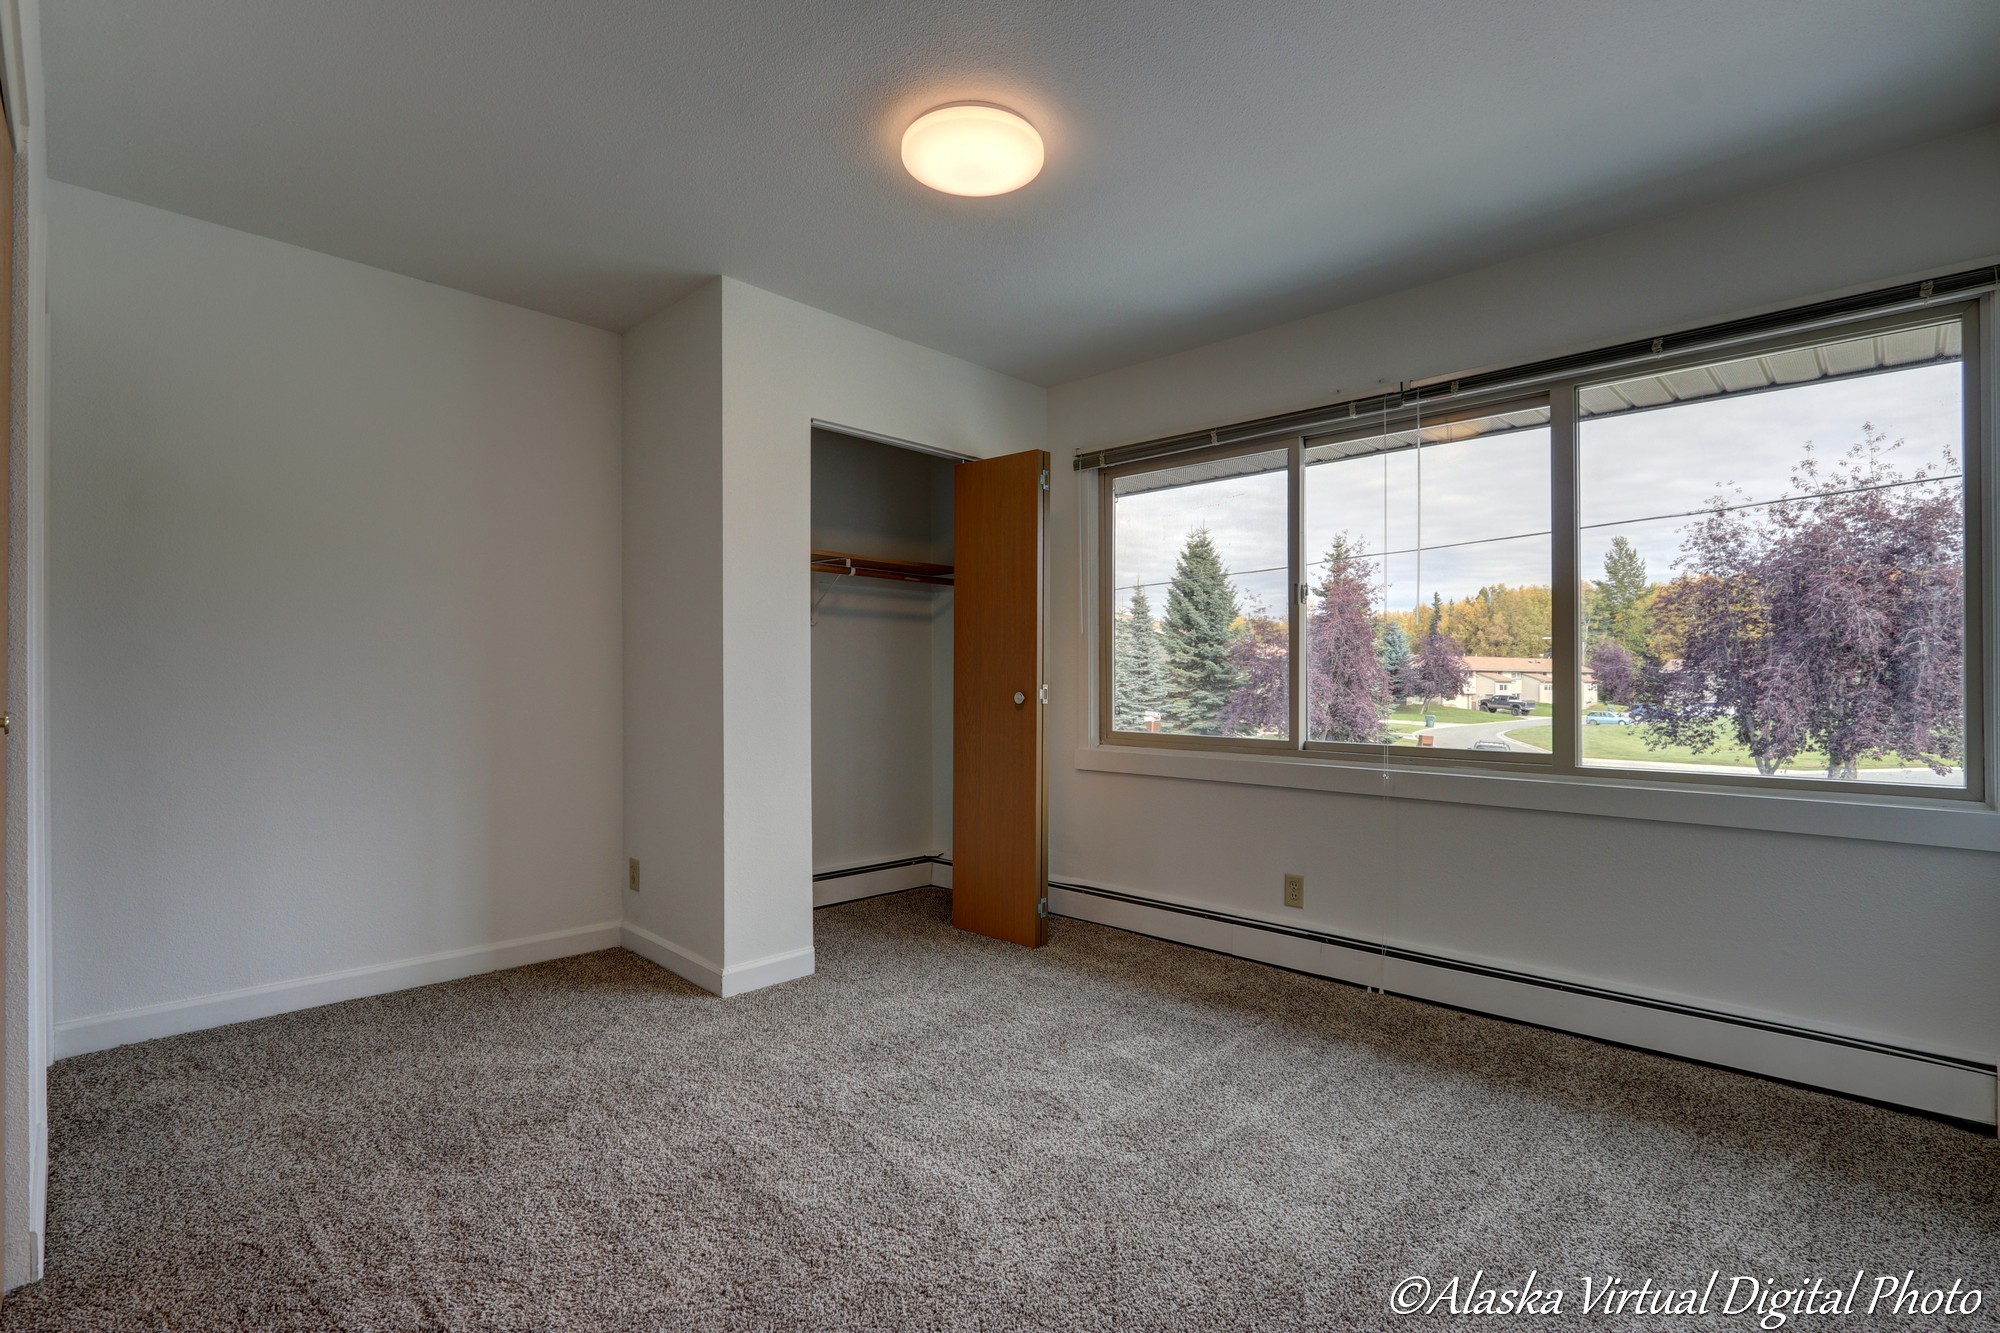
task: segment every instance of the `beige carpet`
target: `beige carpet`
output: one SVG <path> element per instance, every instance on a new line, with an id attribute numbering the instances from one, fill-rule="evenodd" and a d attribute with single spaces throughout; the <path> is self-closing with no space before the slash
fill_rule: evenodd
<path id="1" fill-rule="evenodd" d="M 1080 923 L 1056 922 L 1053 947 L 1033 953 L 951 931 L 941 892 L 923 891 L 820 911 L 818 976 L 724 1003 L 619 950 L 71 1059 L 51 1072 L 52 1160 L 48 1278 L 7 1300 L 5 1330 L 832 1329 L 1755 1328 L 1754 1320 L 1584 1316 L 1573 1308 L 1585 1275 L 1688 1286 L 1717 1270 L 1786 1282 L 1917 1270 L 1921 1281 L 1985 1288 L 1976 1317 L 1882 1320 L 1904 1330 L 1991 1326 L 2000 1301 L 2000 1150 L 1992 1139 L 1913 1116 L 1340 986 Z M 1568 1301 L 1559 1319 L 1394 1319 L 1386 1308 L 1397 1281 L 1482 1270 L 1505 1285 L 1538 1270 Z M 1872 1327 L 1858 1315 L 1791 1321 L 1791 1329 Z"/>

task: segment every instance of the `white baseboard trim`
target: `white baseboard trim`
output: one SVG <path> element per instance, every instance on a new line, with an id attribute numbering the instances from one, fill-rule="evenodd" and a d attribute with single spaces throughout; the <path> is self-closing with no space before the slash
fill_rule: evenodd
<path id="1" fill-rule="evenodd" d="M 391 962 L 57 1022 L 54 1026 L 54 1058 L 59 1059 L 118 1046 L 526 965 L 619 945 L 621 927 L 612 921 Z"/>
<path id="2" fill-rule="evenodd" d="M 705 958 L 643 928 L 628 922 L 621 927 L 621 943 L 624 948 L 678 975 L 704 990 L 720 995 L 723 987 L 722 969 Z"/>
<path id="3" fill-rule="evenodd" d="M 852 872 L 841 872 L 815 877 L 813 899 L 815 908 L 928 886 L 934 883 L 933 873 L 945 868 L 923 861 L 911 864 L 900 864 Z"/>
<path id="4" fill-rule="evenodd" d="M 1617 992 L 1396 948 L 1384 949 L 1314 931 L 1087 885 L 1051 883 L 1049 912 L 1398 994 L 1985 1125 L 1996 1122 L 1996 1075 L 1994 1067 L 1963 1058 L 1900 1047 L 1893 1042 L 1701 1008 L 1674 1000 Z"/>
<path id="5" fill-rule="evenodd" d="M 622 928 L 623 946 L 711 993 L 726 998 L 813 974 L 816 956 L 811 945 L 720 969 L 707 959 L 641 927 L 626 923 Z"/>
<path id="6" fill-rule="evenodd" d="M 811 945 L 724 968 L 720 994 L 726 998 L 812 975 L 816 966 L 815 951 Z"/>

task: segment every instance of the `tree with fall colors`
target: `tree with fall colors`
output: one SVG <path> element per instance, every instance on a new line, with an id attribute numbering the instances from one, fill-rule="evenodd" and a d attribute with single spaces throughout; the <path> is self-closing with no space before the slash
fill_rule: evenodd
<path id="1" fill-rule="evenodd" d="M 1553 618 L 1551 589 L 1546 585 L 1490 584 L 1463 598 L 1441 604 L 1443 616 L 1462 653 L 1478 656 L 1515 657 L 1546 657 L 1550 652 Z M 1428 612 L 1422 607 L 1410 611 L 1387 613 L 1381 621 L 1400 626 L 1407 642 L 1414 644 L 1422 639 L 1427 631 Z"/>

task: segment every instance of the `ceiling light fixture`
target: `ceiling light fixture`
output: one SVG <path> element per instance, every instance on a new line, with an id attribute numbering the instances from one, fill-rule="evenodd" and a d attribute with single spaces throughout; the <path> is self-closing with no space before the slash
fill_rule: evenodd
<path id="1" fill-rule="evenodd" d="M 941 106 L 922 115 L 909 126 L 902 139 L 902 161 L 916 180 L 940 192 L 983 198 L 1019 189 L 1038 176 L 1044 162 L 1044 145 L 1038 132 L 1023 117 L 1002 108 L 976 102 Z"/>

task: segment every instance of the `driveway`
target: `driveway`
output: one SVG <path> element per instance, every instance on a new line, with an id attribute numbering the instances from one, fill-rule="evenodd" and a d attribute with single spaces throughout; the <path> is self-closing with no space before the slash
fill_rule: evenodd
<path id="1" fill-rule="evenodd" d="M 1504 733 L 1530 727 L 1551 727 L 1553 719 L 1547 716 L 1507 717 L 1491 722 L 1454 724 L 1442 723 L 1428 730 L 1411 733 L 1419 736 L 1427 734 L 1435 738 L 1432 743 L 1434 748 L 1461 750 L 1471 749 L 1475 741 L 1485 739 L 1502 740 L 1511 751 L 1527 753 L 1547 753 L 1545 750 L 1508 739 Z"/>

